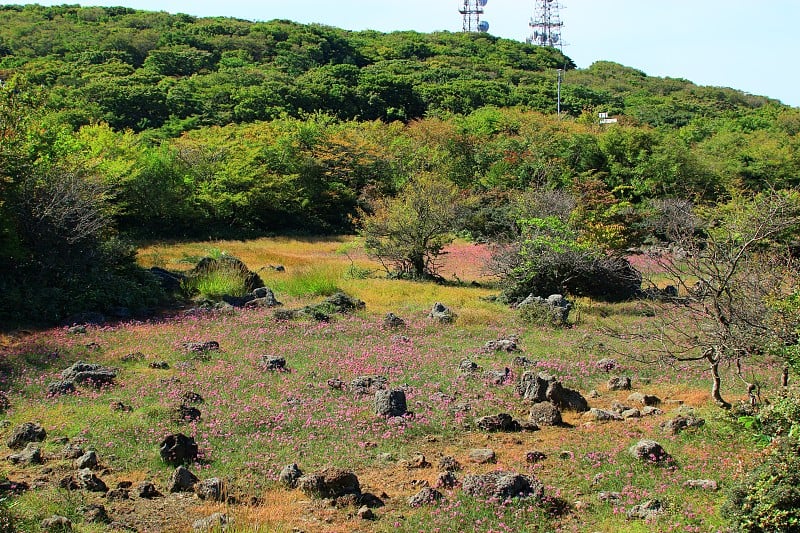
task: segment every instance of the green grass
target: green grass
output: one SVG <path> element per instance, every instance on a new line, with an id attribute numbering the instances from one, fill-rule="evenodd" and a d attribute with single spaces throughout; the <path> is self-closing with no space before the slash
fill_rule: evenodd
<path id="1" fill-rule="evenodd" d="M 310 267 L 312 268 L 302 270 L 293 275 L 287 276 L 274 276 L 269 279 L 270 288 L 277 293 L 284 293 L 296 297 L 310 297 L 329 296 L 341 290 L 340 285 L 341 275 L 335 270 L 331 268 L 319 267 Z"/>
<path id="2" fill-rule="evenodd" d="M 247 292 L 245 281 L 240 271 L 234 269 L 222 268 L 218 268 L 209 271 L 203 275 L 187 279 L 184 283 L 184 290 L 191 294 L 197 293 L 202 297 L 215 300 L 227 296 L 240 297 L 244 296 Z"/>
<path id="3" fill-rule="evenodd" d="M 263 506 L 231 506 L 226 510 L 239 519 L 235 531 L 351 531 L 654 531 L 711 531 L 725 528 L 719 511 L 726 494 L 684 490 L 685 479 L 711 478 L 728 487 L 760 452 L 748 433 L 725 417 L 709 402 L 706 369 L 701 365 L 676 368 L 640 364 L 623 353 L 637 349 L 601 334 L 607 322 L 631 326 L 650 319 L 634 303 L 598 304 L 580 299 L 580 320 L 569 328 L 533 327 L 523 322 L 516 311 L 480 298 L 491 292 L 479 287 L 458 287 L 382 279 L 345 279 L 348 262 L 332 245 L 320 245 L 329 251 L 305 263 L 306 253 L 320 254 L 318 242 L 295 255 L 286 272 L 263 271 L 264 280 L 288 306 L 312 304 L 339 287 L 367 302 L 367 310 L 320 324 L 312 320 L 274 321 L 271 310 L 238 310 L 225 314 L 193 315 L 89 329 L 85 335 L 70 335 L 63 328 L 34 333 L 9 344 L 5 355 L 14 371 L 7 385 L 14 408 L 5 415 L 13 426 L 32 420 L 41 422 L 52 438 L 64 436 L 97 450 L 102 462 L 111 468 L 110 480 L 151 478 L 161 489 L 173 469 L 159 461 L 158 444 L 166 434 L 179 431 L 194 436 L 204 453 L 204 464 L 190 467 L 202 478 L 220 476 L 239 494 L 264 498 Z M 636 391 L 689 402 L 708 423 L 676 437 L 665 436 L 658 426 L 668 415 L 618 423 L 589 423 L 575 414 L 565 415 L 572 428 L 547 428 L 532 433 L 488 434 L 473 429 L 473 418 L 505 411 L 522 420 L 528 412 L 512 384 L 494 385 L 479 374 L 467 378 L 458 371 L 459 362 L 468 356 L 486 370 L 514 369 L 514 354 L 482 352 L 484 342 L 517 333 L 525 357 L 585 395 L 595 388 L 601 397 L 588 400 L 593 407 L 608 408 L 613 401 L 624 401 L 628 393 L 611 393 L 604 388 L 609 375 L 594 365 L 600 358 L 612 356 L 621 364 L 617 372 L 632 377 Z M 434 481 L 439 457 L 452 454 L 465 468 L 458 476 L 500 468 L 534 475 L 545 483 L 551 503 L 540 507 L 521 500 L 501 507 L 452 491 L 438 507 L 411 509 L 404 502 L 419 489 L 412 480 Z M 351 521 L 353 509 L 335 510 L 301 504 L 306 496 L 277 487 L 276 476 L 282 467 L 296 461 L 306 473 L 332 465 L 354 470 L 370 492 L 389 494 L 376 522 Z M 404 387 L 413 416 L 402 421 L 388 421 L 374 416 L 371 397 L 330 389 L 326 380 L 337 377 L 345 382 L 364 374 L 386 375 L 392 388 Z M 99 532 L 75 514 L 82 496 L 49 487 L 14 498 L 8 510 L 25 525 L 23 531 L 38 532 L 38 522 L 61 507 L 75 521 L 75 532 Z M 118 385 L 104 391 L 81 389 L 77 396 L 45 398 L 46 385 L 77 359 L 119 367 Z M 627 449 L 642 437 L 658 440 L 678 460 L 675 470 L 638 464 L 629 457 Z M 653 525 L 624 519 L 624 509 L 653 496 L 669 502 L 668 512 Z M 203 395 L 200 421 L 189 424 L 177 422 L 171 414 L 187 390 Z M 425 318 L 435 300 L 451 305 L 459 316 L 455 324 L 444 327 Z M 221 350 L 200 361 L 184 351 L 182 342 L 218 340 Z M 468 449 L 489 446 L 498 452 L 498 465 L 480 466 L 467 462 Z M 282 355 L 291 371 L 285 373 L 266 372 L 259 364 L 261 355 Z M 763 374 L 766 388 L 780 375 L 772 361 L 758 361 L 750 370 Z M 383 328 L 382 317 L 391 309 L 406 319 L 407 327 L 399 332 Z M 411 471 L 398 462 L 423 452 L 435 468 Z M 278 263 L 274 258 L 258 260 L 258 246 L 273 251 L 270 241 L 249 244 L 249 264 Z M 625 492 L 625 502 L 617 506 L 596 499 L 599 490 Z M 726 395 L 734 400 L 741 392 L 731 368 L 722 381 Z M 549 458 L 534 467 L 524 460 L 527 450 L 542 450 Z M 188 528 L 200 511 L 193 506 L 174 520 Z M 111 410 L 113 400 L 133 406 L 132 413 Z M 52 460 L 43 467 L 28 467 L 32 477 L 43 468 L 69 466 Z M 167 360 L 169 370 L 150 369 L 149 361 Z M 144 360 L 122 362 L 123 355 L 142 351 Z M 0 473 L 14 477 L 10 463 L 2 463 Z M 60 448 L 46 442 L 46 451 L 54 456 Z M 456 404 L 469 404 L 467 413 L 451 409 Z M 382 453 L 390 453 L 395 460 L 382 460 Z M 558 458 L 566 449 L 571 459 Z"/>

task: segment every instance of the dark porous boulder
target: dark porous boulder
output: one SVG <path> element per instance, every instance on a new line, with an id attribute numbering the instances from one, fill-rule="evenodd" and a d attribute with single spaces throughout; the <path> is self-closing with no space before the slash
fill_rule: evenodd
<path id="1" fill-rule="evenodd" d="M 18 481 L 13 481 L 7 479 L 3 480 L 0 480 L 0 496 L 5 496 L 9 494 L 19 495 L 28 490 L 29 490 L 30 486 L 26 482 Z"/>
<path id="2" fill-rule="evenodd" d="M 203 354 L 208 352 L 221 350 L 218 341 L 213 341 L 195 342 L 188 342 L 181 344 L 187 352 Z"/>
<path id="3" fill-rule="evenodd" d="M 384 317 L 383 321 L 383 325 L 388 328 L 395 329 L 402 328 L 406 326 L 405 321 L 400 317 L 390 312 Z"/>
<path id="4" fill-rule="evenodd" d="M 452 489 L 458 484 L 458 480 L 454 473 L 449 471 L 447 471 L 438 473 L 435 485 L 437 488 Z"/>
<path id="5" fill-rule="evenodd" d="M 78 471 L 77 476 L 77 481 L 81 487 L 91 492 L 108 492 L 108 488 L 104 481 L 94 474 L 90 469 L 86 468 Z"/>
<path id="6" fill-rule="evenodd" d="M 167 490 L 169 493 L 188 492 L 193 491 L 195 484 L 199 482 L 199 478 L 196 476 L 184 466 L 179 466 L 173 471 L 167 484 Z"/>
<path id="7" fill-rule="evenodd" d="M 544 495 L 544 485 L 534 477 L 507 471 L 496 471 L 483 474 L 465 476 L 462 485 L 464 492 L 475 497 L 491 498 L 503 501 L 516 497 L 523 498 L 532 497 L 538 500 L 542 499 Z"/>
<path id="8" fill-rule="evenodd" d="M 284 357 L 271 355 L 262 355 L 260 362 L 261 366 L 264 370 L 271 371 L 285 372 L 288 371 L 286 364 L 286 360 Z"/>
<path id="9" fill-rule="evenodd" d="M 85 384 L 97 387 L 101 387 L 105 385 L 109 385 L 113 383 L 117 375 L 116 369 L 98 364 L 87 363 L 79 361 L 69 367 L 61 372 L 62 379 L 66 381 L 71 381 L 78 384 Z"/>
<path id="10" fill-rule="evenodd" d="M 657 464 L 671 462 L 672 458 L 658 442 L 651 440 L 643 439 L 631 447 L 629 451 L 633 457 L 642 461 Z"/>
<path id="11" fill-rule="evenodd" d="M 41 442 L 45 440 L 46 436 L 46 431 L 39 424 L 28 422 L 16 427 L 7 440 L 7 446 L 12 449 L 21 449 L 31 442 Z"/>
<path id="12" fill-rule="evenodd" d="M 648 500 L 640 504 L 632 507 L 626 512 L 626 517 L 630 520 L 637 519 L 651 521 L 664 511 L 664 505 L 658 500 Z"/>
<path id="13" fill-rule="evenodd" d="M 198 393 L 191 391 L 187 391 L 181 395 L 181 399 L 182 399 L 184 403 L 195 404 L 200 404 L 204 403 L 204 398 Z"/>
<path id="14" fill-rule="evenodd" d="M 519 383 L 517 385 L 517 392 L 522 398 L 532 403 L 547 402 L 547 391 L 551 384 L 557 381 L 554 377 L 544 372 L 540 372 L 526 371 L 521 375 Z"/>
<path id="15" fill-rule="evenodd" d="M 182 404 L 175 409 L 174 416 L 175 421 L 180 422 L 193 422 L 199 420 L 201 417 L 201 413 L 199 409 L 193 406 Z"/>
<path id="16" fill-rule="evenodd" d="M 512 361 L 512 365 L 516 367 L 525 368 L 536 366 L 536 362 L 530 359 L 525 356 L 516 356 Z"/>
<path id="17" fill-rule="evenodd" d="M 668 434 L 675 435 L 686 429 L 700 427 L 705 424 L 705 420 L 702 418 L 696 417 L 692 415 L 687 416 L 679 415 L 673 419 L 665 421 L 660 424 L 661 429 Z"/>
<path id="18" fill-rule="evenodd" d="M 486 342 L 483 349 L 486 353 L 502 351 L 503 352 L 515 352 L 520 351 L 518 344 L 518 339 L 515 335 L 507 338 L 502 338 Z"/>
<path id="19" fill-rule="evenodd" d="M 380 390 L 376 391 L 374 401 L 374 410 L 376 415 L 389 417 L 404 416 L 407 412 L 407 406 L 405 392 L 399 388 L 392 390 Z"/>
<path id="20" fill-rule="evenodd" d="M 224 483 L 219 478 L 213 477 L 197 482 L 194 486 L 194 492 L 201 500 L 205 500 L 219 502 L 224 502 L 226 498 L 226 489 Z"/>
<path id="21" fill-rule="evenodd" d="M 93 469 L 97 467 L 99 463 L 98 459 L 97 454 L 94 450 L 90 450 L 75 459 L 74 465 L 78 469 L 82 469 L 86 468 Z"/>
<path id="22" fill-rule="evenodd" d="M 626 376 L 617 376 L 609 379 L 607 383 L 607 389 L 611 391 L 630 390 L 632 385 L 631 378 Z"/>
<path id="23" fill-rule="evenodd" d="M 492 432 L 514 432 L 519 431 L 523 428 L 518 421 L 514 420 L 512 416 L 506 413 L 498 413 L 500 414 L 486 416 L 476 419 L 475 426 L 482 430 Z"/>
<path id="24" fill-rule="evenodd" d="M 534 450 L 535 451 L 530 451 L 526 452 L 525 459 L 527 463 L 531 464 L 535 464 L 540 462 L 546 459 L 547 455 L 543 452 Z"/>
<path id="25" fill-rule="evenodd" d="M 160 444 L 160 455 L 163 461 L 173 466 L 177 466 L 195 462 L 198 456 L 198 447 L 194 439 L 181 433 L 168 435 Z"/>
<path id="26" fill-rule="evenodd" d="M 83 521 L 89 523 L 102 524 L 106 524 L 110 522 L 110 518 L 106 509 L 103 505 L 95 504 L 90 504 L 78 508 L 78 512 L 83 516 Z"/>
<path id="27" fill-rule="evenodd" d="M 23 450 L 18 453 L 9 455 L 7 458 L 11 463 L 16 464 L 28 465 L 41 464 L 44 462 L 40 447 L 35 443 L 29 442 Z"/>
<path id="28" fill-rule="evenodd" d="M 331 389 L 338 390 L 343 390 L 346 386 L 345 382 L 338 378 L 329 378 L 326 382 L 327 386 Z"/>
<path id="29" fill-rule="evenodd" d="M 532 405 L 529 414 L 529 420 L 540 426 L 560 426 L 563 422 L 560 410 L 556 406 L 549 402 L 542 402 Z"/>
<path id="30" fill-rule="evenodd" d="M 564 387 L 557 381 L 553 381 L 549 385 L 545 393 L 546 399 L 558 407 L 559 409 L 580 412 L 585 412 L 589 410 L 588 402 L 578 391 Z"/>
<path id="31" fill-rule="evenodd" d="M 161 287 L 168 292 L 179 292 L 181 289 L 181 285 L 185 278 L 184 274 L 178 273 L 174 273 L 159 267 L 154 266 L 149 269 L 150 273 L 157 279 Z"/>
<path id="32" fill-rule="evenodd" d="M 656 406 L 660 404 L 661 400 L 657 396 L 651 395 L 636 392 L 629 395 L 627 399 L 630 402 L 638 404 L 645 406 Z"/>
<path id="33" fill-rule="evenodd" d="M 447 472 L 453 472 L 460 471 L 462 467 L 460 463 L 452 456 L 443 456 L 439 461 L 438 466 L 439 470 Z"/>
<path id="34" fill-rule="evenodd" d="M 463 359 L 459 364 L 459 370 L 462 374 L 469 375 L 480 371 L 480 366 L 476 363 L 470 359 Z"/>
<path id="35" fill-rule="evenodd" d="M 433 307 L 429 313 L 428 317 L 439 322 L 443 324 L 450 324 L 456 321 L 457 315 L 448 307 L 441 303 L 437 302 Z"/>
<path id="36" fill-rule="evenodd" d="M 547 320 L 539 319 L 556 326 L 567 326 L 569 314 L 573 306 L 566 298 L 559 294 L 555 294 L 551 295 L 546 298 L 542 298 L 531 294 L 516 306 L 523 311 L 527 308 L 536 309 L 535 316 L 540 317 L 547 317 Z"/>
<path id="37" fill-rule="evenodd" d="M 481 464 L 495 463 L 497 459 L 496 458 L 496 454 L 494 450 L 487 448 L 479 448 L 470 450 L 468 456 L 470 461 L 474 463 Z"/>
<path id="38" fill-rule="evenodd" d="M 333 312 L 341 314 L 345 314 L 354 311 L 365 309 L 366 305 L 362 300 L 352 297 L 343 292 L 337 292 L 323 301 L 322 304 Z"/>
<path id="39" fill-rule="evenodd" d="M 409 498 L 408 503 L 410 507 L 419 507 L 437 502 L 443 498 L 443 494 L 437 490 L 430 487 L 425 487 L 417 493 Z"/>
<path id="40" fill-rule="evenodd" d="M 74 382 L 69 380 L 59 380 L 50 383 L 47 388 L 48 394 L 50 396 L 58 396 L 70 394 L 75 392 L 76 388 Z"/>
<path id="41" fill-rule="evenodd" d="M 378 375 L 365 375 L 354 378 L 350 383 L 350 387 L 353 392 L 357 394 L 366 394 L 373 390 L 381 390 L 385 388 L 388 382 L 386 377 Z"/>
<path id="42" fill-rule="evenodd" d="M 615 359 L 607 358 L 603 358 L 598 360 L 595 364 L 598 368 L 606 372 L 610 372 L 612 370 L 617 367 L 617 362 Z"/>
<path id="43" fill-rule="evenodd" d="M 293 464 L 286 465 L 281 471 L 279 475 L 279 482 L 288 488 L 296 488 L 298 479 L 304 474 L 296 463 L 291 463 Z"/>
<path id="44" fill-rule="evenodd" d="M 270 308 L 282 306 L 282 303 L 277 300 L 272 290 L 266 287 L 260 287 L 251 292 L 251 296 L 252 298 L 243 305 L 247 308 Z"/>
<path id="45" fill-rule="evenodd" d="M 501 385 L 506 383 L 512 381 L 513 375 L 508 367 L 507 367 L 502 370 L 488 370 L 483 373 L 483 377 L 487 380 L 496 385 Z"/>
<path id="46" fill-rule="evenodd" d="M 152 499 L 157 498 L 163 496 L 157 489 L 153 483 L 149 481 L 142 481 L 137 487 L 137 491 L 139 498 L 148 499 Z"/>
<path id="47" fill-rule="evenodd" d="M 59 515 L 53 515 L 40 521 L 40 526 L 43 531 L 50 532 L 67 532 L 73 530 L 72 522 L 66 517 Z"/>
<path id="48" fill-rule="evenodd" d="M 582 416 L 591 420 L 598 421 L 618 421 L 623 420 L 623 417 L 618 413 L 614 411 L 595 408 L 592 408 Z"/>
<path id="49" fill-rule="evenodd" d="M 336 468 L 328 468 L 319 472 L 305 475 L 300 477 L 297 481 L 297 486 L 301 491 L 310 496 L 317 498 L 336 498 L 347 495 L 361 495 L 361 490 L 359 481 L 355 474 L 349 471 Z"/>

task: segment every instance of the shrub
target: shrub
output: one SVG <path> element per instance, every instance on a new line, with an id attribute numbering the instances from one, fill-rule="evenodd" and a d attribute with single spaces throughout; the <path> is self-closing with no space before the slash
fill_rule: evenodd
<path id="1" fill-rule="evenodd" d="M 781 531 L 787 533 L 800 532 L 800 442 L 795 438 L 783 440 L 781 445 L 773 450 L 764 462 L 753 470 L 738 484 L 732 489 L 724 510 L 730 517 L 732 523 L 737 531 L 753 533 Z"/>

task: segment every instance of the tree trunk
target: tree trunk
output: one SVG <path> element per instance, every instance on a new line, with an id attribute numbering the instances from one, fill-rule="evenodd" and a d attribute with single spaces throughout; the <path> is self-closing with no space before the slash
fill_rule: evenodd
<path id="1" fill-rule="evenodd" d="M 712 393 L 711 391 L 712 398 L 718 407 L 725 409 L 731 409 L 731 404 L 723 399 L 720 392 L 721 386 L 721 379 L 719 371 L 719 359 L 716 354 L 716 350 L 709 350 L 706 357 L 709 362 L 712 375 Z"/>
<path id="2" fill-rule="evenodd" d="M 424 278 L 427 273 L 426 270 L 426 263 L 425 258 L 423 254 L 412 254 L 409 258 L 413 272 L 413 276 L 416 278 Z"/>

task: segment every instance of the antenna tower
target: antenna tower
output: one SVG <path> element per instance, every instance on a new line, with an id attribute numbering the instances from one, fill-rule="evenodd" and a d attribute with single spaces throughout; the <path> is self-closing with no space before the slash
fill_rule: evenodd
<path id="1" fill-rule="evenodd" d="M 533 31 L 527 42 L 534 45 L 554 47 L 563 51 L 563 45 L 561 35 L 561 30 L 563 26 L 559 12 L 562 6 L 558 0 L 536 0 L 534 16 L 531 20 L 529 24 Z"/>
<path id="2" fill-rule="evenodd" d="M 485 21 L 481 21 L 481 16 L 484 12 L 484 8 L 487 4 L 489 0 L 463 0 L 463 7 L 459 9 L 459 13 L 461 13 L 463 17 L 462 31 L 466 33 L 469 32 L 480 32 L 484 33 L 488 31 L 489 27 L 489 23 Z"/>

